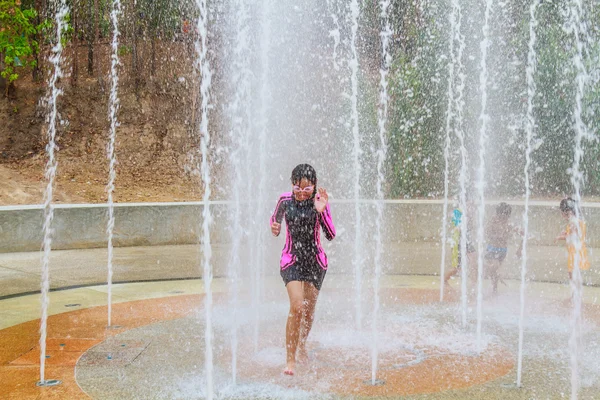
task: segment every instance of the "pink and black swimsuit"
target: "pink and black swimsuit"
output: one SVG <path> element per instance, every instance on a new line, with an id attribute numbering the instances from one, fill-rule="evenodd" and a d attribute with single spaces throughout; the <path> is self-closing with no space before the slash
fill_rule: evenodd
<path id="1" fill-rule="evenodd" d="M 281 223 L 285 217 L 286 229 L 286 239 L 280 260 L 281 274 L 285 284 L 294 281 L 312 282 L 316 289 L 320 290 L 328 266 L 327 257 L 321 245 L 321 228 L 328 240 L 332 240 L 336 234 L 331 215 L 329 203 L 321 214 L 315 210 L 313 198 L 303 201 L 297 201 L 292 193 L 284 193 L 280 197 L 269 223 L 277 222 Z"/>

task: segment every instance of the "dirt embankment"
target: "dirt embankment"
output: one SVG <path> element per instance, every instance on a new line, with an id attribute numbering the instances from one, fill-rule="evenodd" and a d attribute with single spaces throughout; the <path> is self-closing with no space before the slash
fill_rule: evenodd
<path id="1" fill-rule="evenodd" d="M 143 87 L 136 92 L 131 84 L 120 85 L 120 105 L 116 152 L 118 161 L 115 200 L 119 202 L 170 201 L 198 200 L 201 194 L 197 179 L 186 171 L 190 164 L 188 157 L 194 145 L 191 135 L 193 122 L 190 80 L 172 75 L 167 83 L 155 81 L 144 82 Z M 65 93 L 60 99 L 58 107 L 61 121 L 57 134 L 57 151 L 58 168 L 54 200 L 57 202 L 98 203 L 106 201 L 105 185 L 108 179 L 108 164 L 106 152 L 109 131 L 108 120 L 108 93 L 101 88 L 108 86 L 82 72 L 77 85 L 64 84 Z M 44 172 L 46 162 L 44 128 L 44 107 L 39 103 L 44 94 L 44 84 L 33 83 L 25 76 L 18 84 L 16 95 L 9 99 L 0 97 L 0 179 L 3 184 L 0 190 L 0 205 L 38 204 L 42 202 L 46 182 Z"/>

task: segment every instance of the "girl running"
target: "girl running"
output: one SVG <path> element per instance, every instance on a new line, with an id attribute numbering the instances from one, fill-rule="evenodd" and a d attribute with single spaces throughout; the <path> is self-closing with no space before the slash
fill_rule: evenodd
<path id="1" fill-rule="evenodd" d="M 324 188 L 317 188 L 317 175 L 313 167 L 307 164 L 300 164 L 294 168 L 291 175 L 292 191 L 281 195 L 270 221 L 272 235 L 279 236 L 281 229 L 281 222 L 285 218 L 286 228 L 286 239 L 280 262 L 281 274 L 289 296 L 290 306 L 286 327 L 286 342 L 287 360 L 284 375 L 294 375 L 297 351 L 299 361 L 307 361 L 306 341 L 312 325 L 317 298 L 328 267 L 327 257 L 321 245 L 320 230 L 322 229 L 327 239 L 331 240 L 336 236 L 328 202 L 328 194 Z"/>

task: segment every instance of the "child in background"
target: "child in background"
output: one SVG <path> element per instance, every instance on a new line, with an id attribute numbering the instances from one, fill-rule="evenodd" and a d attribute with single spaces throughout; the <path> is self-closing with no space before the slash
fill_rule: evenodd
<path id="1" fill-rule="evenodd" d="M 511 206 L 503 202 L 496 207 L 496 214 L 487 225 L 485 232 L 487 245 L 485 257 L 485 270 L 486 274 L 492 281 L 492 292 L 496 295 L 499 279 L 498 271 L 504 260 L 507 254 L 507 250 L 508 240 L 512 237 L 513 233 L 523 234 L 520 229 L 512 225 L 509 221 L 512 211 Z M 521 242 L 517 251 L 517 257 L 521 258 L 522 242 Z"/>
<path id="2" fill-rule="evenodd" d="M 452 254 L 451 261 L 453 269 L 458 269 L 460 265 L 461 260 L 460 249 L 460 243 L 461 231 L 459 226 L 461 221 L 462 216 L 462 212 L 458 209 L 453 209 L 453 215 L 452 222 L 454 226 L 451 237 L 452 241 Z M 448 279 L 446 277 L 446 282 Z"/>
<path id="3" fill-rule="evenodd" d="M 576 201 L 569 197 L 560 201 L 560 210 L 564 219 L 567 220 L 567 225 L 564 231 L 557 237 L 555 241 L 562 240 L 566 241 L 568 256 L 568 266 L 567 264 L 569 279 L 571 280 L 575 263 L 576 245 L 579 240 L 581 246 L 579 253 L 578 262 L 580 270 L 589 270 L 590 264 L 587 253 L 586 241 L 586 223 L 581 217 L 577 219 L 576 208 L 577 206 Z"/>
<path id="4" fill-rule="evenodd" d="M 464 217 L 462 211 L 459 209 L 454 209 L 453 212 L 452 222 L 454 226 L 452 233 L 452 250 L 451 257 L 452 267 L 446 274 L 444 278 L 445 284 L 449 287 L 449 280 L 460 272 L 462 262 L 461 258 L 461 233 Z M 474 211 L 474 206 L 471 200 L 467 200 L 467 221 L 466 242 L 467 262 L 470 267 L 475 259 L 473 255 L 475 248 L 472 243 L 472 231 Z M 474 277 L 471 270 L 470 277 Z"/>

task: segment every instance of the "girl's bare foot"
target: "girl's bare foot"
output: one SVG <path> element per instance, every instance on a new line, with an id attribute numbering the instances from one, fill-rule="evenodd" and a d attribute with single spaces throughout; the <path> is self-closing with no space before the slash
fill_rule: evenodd
<path id="1" fill-rule="evenodd" d="M 295 362 L 288 362 L 286 367 L 283 372 L 286 376 L 287 375 L 293 376 L 294 374 L 295 366 Z"/>

